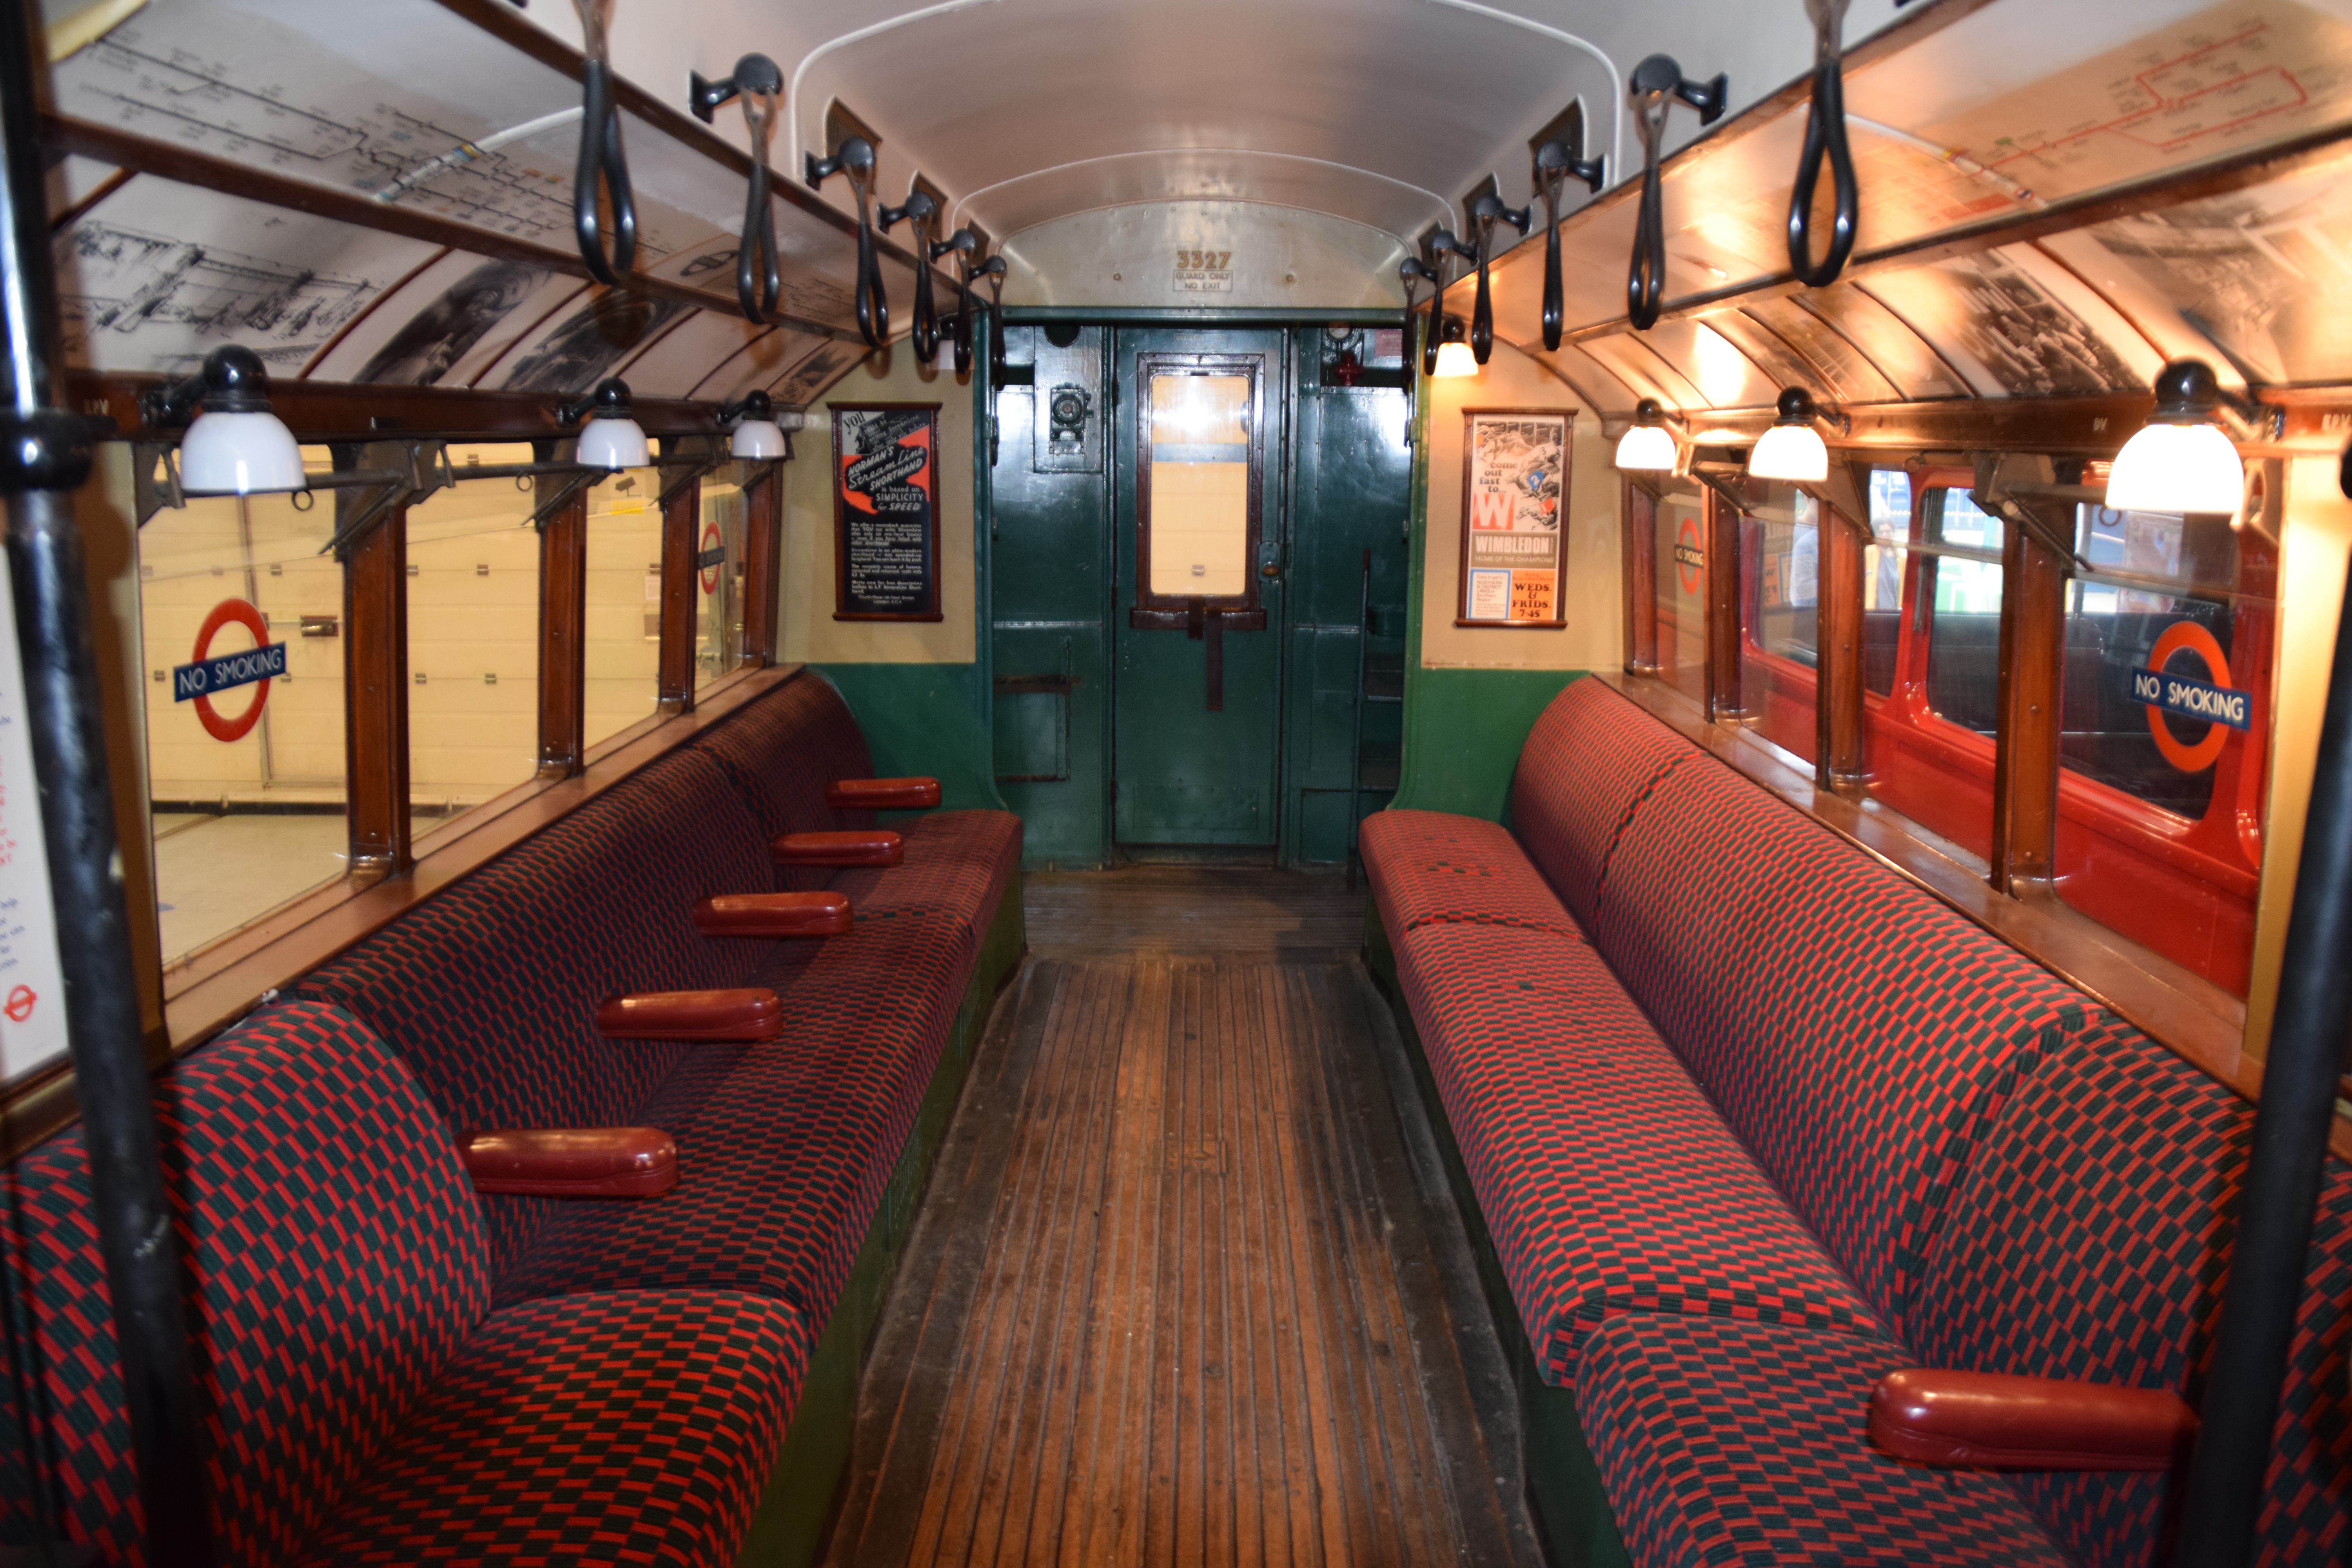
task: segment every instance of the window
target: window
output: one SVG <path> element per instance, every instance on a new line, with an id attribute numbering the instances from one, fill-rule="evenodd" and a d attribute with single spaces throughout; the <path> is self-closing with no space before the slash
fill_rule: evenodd
<path id="1" fill-rule="evenodd" d="M 323 491 L 313 497 L 199 498 L 157 512 L 138 537 L 142 637 L 145 654 L 148 773 L 162 952 L 166 968 L 293 898 L 340 877 L 346 867 L 343 576 L 331 552 L 335 509 Z M 332 466 L 325 448 L 304 448 L 305 463 L 316 473 Z"/>
<path id="2" fill-rule="evenodd" d="M 1938 487 L 1927 492 L 1924 511 L 1927 559 L 1922 563 L 1920 593 L 1927 602 L 1927 647 L 1925 692 L 1929 710 L 1948 721 L 1989 736 L 1997 729 L 2000 618 L 2002 608 L 2002 522 L 1977 507 L 1964 489 Z"/>
<path id="3" fill-rule="evenodd" d="M 2275 584 L 2275 552 L 2256 531 L 2234 532 L 2225 519 L 2118 511 L 2087 506 L 2077 509 L 2076 554 L 2083 564 L 2068 586 L 2063 704 L 2061 817 L 2055 858 L 2059 895 L 2072 906 L 2242 995 L 2247 988 L 2259 865 Z"/>
<path id="4" fill-rule="evenodd" d="M 587 519 L 584 745 L 591 747 L 654 715 L 658 700 L 662 533 L 658 470 L 649 468 L 621 472 L 600 483 L 590 494 Z"/>
<path id="5" fill-rule="evenodd" d="M 698 690 L 736 668 L 742 660 L 746 577 L 745 547 L 748 496 L 744 487 L 751 465 L 738 463 L 726 466 L 701 479 L 700 521 L 696 545 L 696 686 Z"/>
<path id="6" fill-rule="evenodd" d="M 1139 610 L 1147 614 L 1183 612 L 1195 598 L 1226 610 L 1256 609 L 1256 558 L 1260 524 L 1260 483 L 1255 417 L 1260 361 L 1230 356 L 1146 354 L 1139 357 L 1147 417 L 1142 434 L 1150 456 L 1138 486 Z"/>
<path id="7" fill-rule="evenodd" d="M 1876 469 L 1870 474 L 1868 496 L 1870 532 L 1874 542 L 1864 549 L 1864 658 L 1865 690 L 1884 698 L 1892 692 L 1895 674 L 1912 505 L 1910 475 L 1901 470 Z"/>
<path id="8" fill-rule="evenodd" d="M 1809 762 L 1818 753 L 1818 731 L 1815 719 L 1818 655 L 1819 505 L 1811 496 L 1787 485 L 1772 484 L 1740 516 L 1741 586 L 1740 698 L 1743 710 L 1763 736 Z"/>
<path id="9" fill-rule="evenodd" d="M 1702 704 L 1706 700 L 1706 518 L 1704 499 L 1694 486 L 1664 492 L 1655 510 L 1657 658 L 1661 677 Z"/>
<path id="10" fill-rule="evenodd" d="M 530 447 L 450 447 L 447 458 L 460 482 L 408 509 L 406 540 L 411 830 L 418 841 L 456 816 L 533 776 L 537 763 L 540 537 L 530 522 L 536 501 L 530 479 L 464 479 L 468 466 L 530 463 Z"/>
<path id="11" fill-rule="evenodd" d="M 1964 469 L 1872 476 L 1873 533 L 1883 542 L 1865 552 L 1865 689 L 1877 696 L 1864 701 L 1864 770 L 1873 796 L 1971 854 L 1990 858 L 2002 591 L 2000 521 L 1974 507 Z M 1890 576 L 1902 585 L 1892 607 L 1885 602 Z M 1907 501 L 1904 531 L 1895 530 L 1895 506 Z M 1883 659 L 1883 689 L 1871 666 Z"/>

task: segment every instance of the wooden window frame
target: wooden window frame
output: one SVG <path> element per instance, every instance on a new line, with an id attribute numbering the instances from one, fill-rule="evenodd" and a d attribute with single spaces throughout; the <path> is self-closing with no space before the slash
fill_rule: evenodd
<path id="1" fill-rule="evenodd" d="M 1267 356 L 1262 353 L 1150 352 L 1139 353 L 1136 372 L 1136 598 L 1129 617 L 1134 629 L 1191 629 L 1195 610 L 1215 609 L 1227 630 L 1263 631 L 1268 622 L 1259 595 L 1258 565 L 1264 552 L 1264 437 Z M 1212 595 L 1158 595 L 1151 589 L 1151 385 L 1155 374 L 1171 371 L 1207 374 L 1246 374 L 1251 384 L 1244 590 L 1238 594 Z"/>
<path id="2" fill-rule="evenodd" d="M 1655 668 L 1655 525 L 1654 491 L 1628 479 L 1621 490 L 1626 669 L 1601 677 L 1664 722 L 2115 1011 L 2190 1063 L 2250 1099 L 2259 1087 L 2261 1061 L 2244 1050 L 2245 1003 L 2211 982 L 2065 905 L 2053 889 L 2062 763 L 2064 588 L 2068 561 L 2004 518 L 2000 680 L 1994 735 L 1958 731 L 1994 752 L 1994 855 L 1985 862 L 1866 795 L 1862 784 L 1864 713 L 1864 612 L 1869 470 L 1904 465 L 1895 452 L 1835 451 L 1828 481 L 1804 487 L 1822 507 L 1817 758 L 1810 764 L 1749 731 L 1738 710 L 1737 648 L 1744 566 L 1737 544 L 1738 510 L 1708 482 L 1706 529 L 1711 564 L 1728 561 L 1730 570 L 1709 573 L 1706 702 L 1696 701 Z M 1911 552 L 1926 488 L 1969 485 L 1946 461 L 1933 468 L 1915 464 Z M 2333 1134 L 2337 1153 L 2352 1158 L 2352 1121 L 2338 1117 Z"/>
<path id="3" fill-rule="evenodd" d="M 587 489 L 579 485 L 541 524 L 537 773 L 435 835 L 426 855 L 415 854 L 408 763 L 406 511 L 397 507 L 345 551 L 346 752 L 352 868 L 343 878 L 288 902 L 186 955 L 167 970 L 163 994 L 172 1054 L 179 1055 L 236 1019 L 266 993 L 292 981 L 796 674 L 801 667 L 779 665 L 776 589 L 782 557 L 782 477 L 779 462 L 752 476 L 746 512 L 747 605 L 743 655 L 737 668 L 694 690 L 693 553 L 702 473 L 717 460 L 715 449 L 663 459 L 674 478 L 664 500 L 662 631 L 656 712 L 591 747 L 584 744 Z M 339 468 L 395 466 L 357 445 L 335 446 Z M 537 477 L 536 504 L 552 500 L 572 479 L 547 474 Z M 337 491 L 338 517 L 363 503 L 365 491 Z"/>

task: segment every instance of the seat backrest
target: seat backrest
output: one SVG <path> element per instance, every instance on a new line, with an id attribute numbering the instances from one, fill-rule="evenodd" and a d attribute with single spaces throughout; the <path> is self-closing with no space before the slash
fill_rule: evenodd
<path id="1" fill-rule="evenodd" d="M 172 1068 L 157 1085 L 163 1168 L 185 1268 L 218 1559 L 225 1563 L 285 1563 L 488 1309 L 486 1250 L 475 1201 L 446 1131 L 406 1069 L 356 1020 L 320 1002 L 268 1006 Z M 125 1399 L 92 1211 L 88 1155 L 79 1128 L 58 1135 L 5 1169 L 0 1237 L 9 1243 L 15 1337 L 34 1392 L 31 1453 L 0 1447 L 0 1546 L 28 1546 L 44 1527 L 133 1568 L 145 1559 Z"/>
<path id="2" fill-rule="evenodd" d="M 872 763 L 863 734 L 838 690 L 815 671 L 803 669 L 779 689 L 726 720 L 698 739 L 694 747 L 712 759 L 730 777 L 759 826 L 762 843 L 786 833 L 840 830 L 874 826 L 873 812 L 836 810 L 825 802 L 824 786 L 837 780 L 872 776 Z M 826 886 L 830 876 L 821 868 L 789 868 L 768 873 L 772 886 L 813 890 Z"/>
<path id="3" fill-rule="evenodd" d="M 1519 754 L 1511 792 L 1512 829 L 1579 922 L 1591 923 L 1595 889 L 1614 844 L 1639 802 L 1664 772 L 1701 753 L 1700 749 L 1654 720 L 1602 681 L 1589 676 L 1570 682 L 1538 718 Z"/>
<path id="4" fill-rule="evenodd" d="M 426 902 L 299 982 L 294 993 L 333 1001 L 361 1017 L 409 1064 L 454 1132 L 503 1128 L 625 1125 L 691 1045 L 603 1039 L 593 1022 L 600 1002 L 620 993 L 735 986 L 748 979 L 769 943 L 701 937 L 691 923 L 694 904 L 709 896 L 772 888 L 765 844 L 732 784 L 709 757 L 689 747 L 656 763 Z M 495 1268 L 502 1273 L 559 1199 L 485 1198 Z"/>
<path id="5" fill-rule="evenodd" d="M 2027 1073 L 1993 1121 L 1948 1210 L 1906 1326 L 1914 1347 L 1929 1365 L 2176 1389 L 2200 1399 L 2251 1133 L 2251 1105 L 2105 1013 Z M 2340 1563 L 2352 1539 L 2352 1406 L 2343 1375 L 2352 1342 L 2352 1170 L 2330 1161 L 2261 1523 L 2263 1563 Z M 2071 1559 L 2090 1568 L 2137 1568 L 2154 1561 L 2166 1514 L 2179 1509 L 2178 1479 L 2163 1475 L 2015 1474 L 2011 1480 Z"/>
<path id="6" fill-rule="evenodd" d="M 1797 1208 L 1882 1314 L 1899 1319 L 1953 1180 L 2018 1068 L 2084 1021 L 2085 999 L 2006 944 L 1713 758 L 1699 756 L 1663 775 L 1625 826 L 1596 895 L 1591 939 Z"/>

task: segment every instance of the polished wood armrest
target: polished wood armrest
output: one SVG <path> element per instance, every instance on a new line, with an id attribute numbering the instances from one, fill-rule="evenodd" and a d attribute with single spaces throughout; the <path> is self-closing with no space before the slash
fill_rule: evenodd
<path id="1" fill-rule="evenodd" d="M 667 1192 L 678 1185 L 679 1174 L 676 1142 L 664 1131 L 647 1126 L 580 1129 L 518 1129 L 475 1132 L 460 1142 L 459 1152 L 477 1193 L 588 1198 L 648 1197 Z"/>
<path id="2" fill-rule="evenodd" d="M 688 1041 L 767 1041 L 780 1035 L 784 1021 L 781 1000 L 772 989 L 752 988 L 639 994 L 609 998 L 600 1005 L 595 1019 L 597 1030 L 607 1037 Z"/>
<path id="3" fill-rule="evenodd" d="M 1890 1371 L 1874 1387 L 1867 1427 L 1874 1445 L 1896 1458 L 1930 1466 L 2037 1470 L 2167 1470 L 2184 1458 L 2197 1426 L 2195 1415 L 2177 1392 L 2075 1381 L 1916 1367 Z"/>
<path id="4" fill-rule="evenodd" d="M 897 832 L 885 829 L 858 830 L 796 833 L 781 836 L 771 843 L 772 857 L 778 865 L 816 867 L 894 867 L 903 862 L 903 837 Z"/>
<path id="5" fill-rule="evenodd" d="M 851 907 L 846 896 L 828 891 L 724 895 L 705 900 L 694 909 L 695 927 L 705 937 L 819 938 L 847 934 L 853 928 Z"/>
<path id="6" fill-rule="evenodd" d="M 909 776 L 906 777 L 837 780 L 826 786 L 826 804 L 837 809 L 925 809 L 939 806 L 942 792 L 937 778 Z"/>

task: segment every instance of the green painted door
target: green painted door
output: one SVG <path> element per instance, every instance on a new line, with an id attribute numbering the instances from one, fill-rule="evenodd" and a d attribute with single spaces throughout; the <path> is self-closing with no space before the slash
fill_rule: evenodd
<path id="1" fill-rule="evenodd" d="M 1114 344 L 1114 632 L 1117 648 L 1113 795 L 1116 840 L 1127 846 L 1272 847 L 1276 844 L 1286 484 L 1286 336 L 1281 331 L 1119 330 Z"/>

